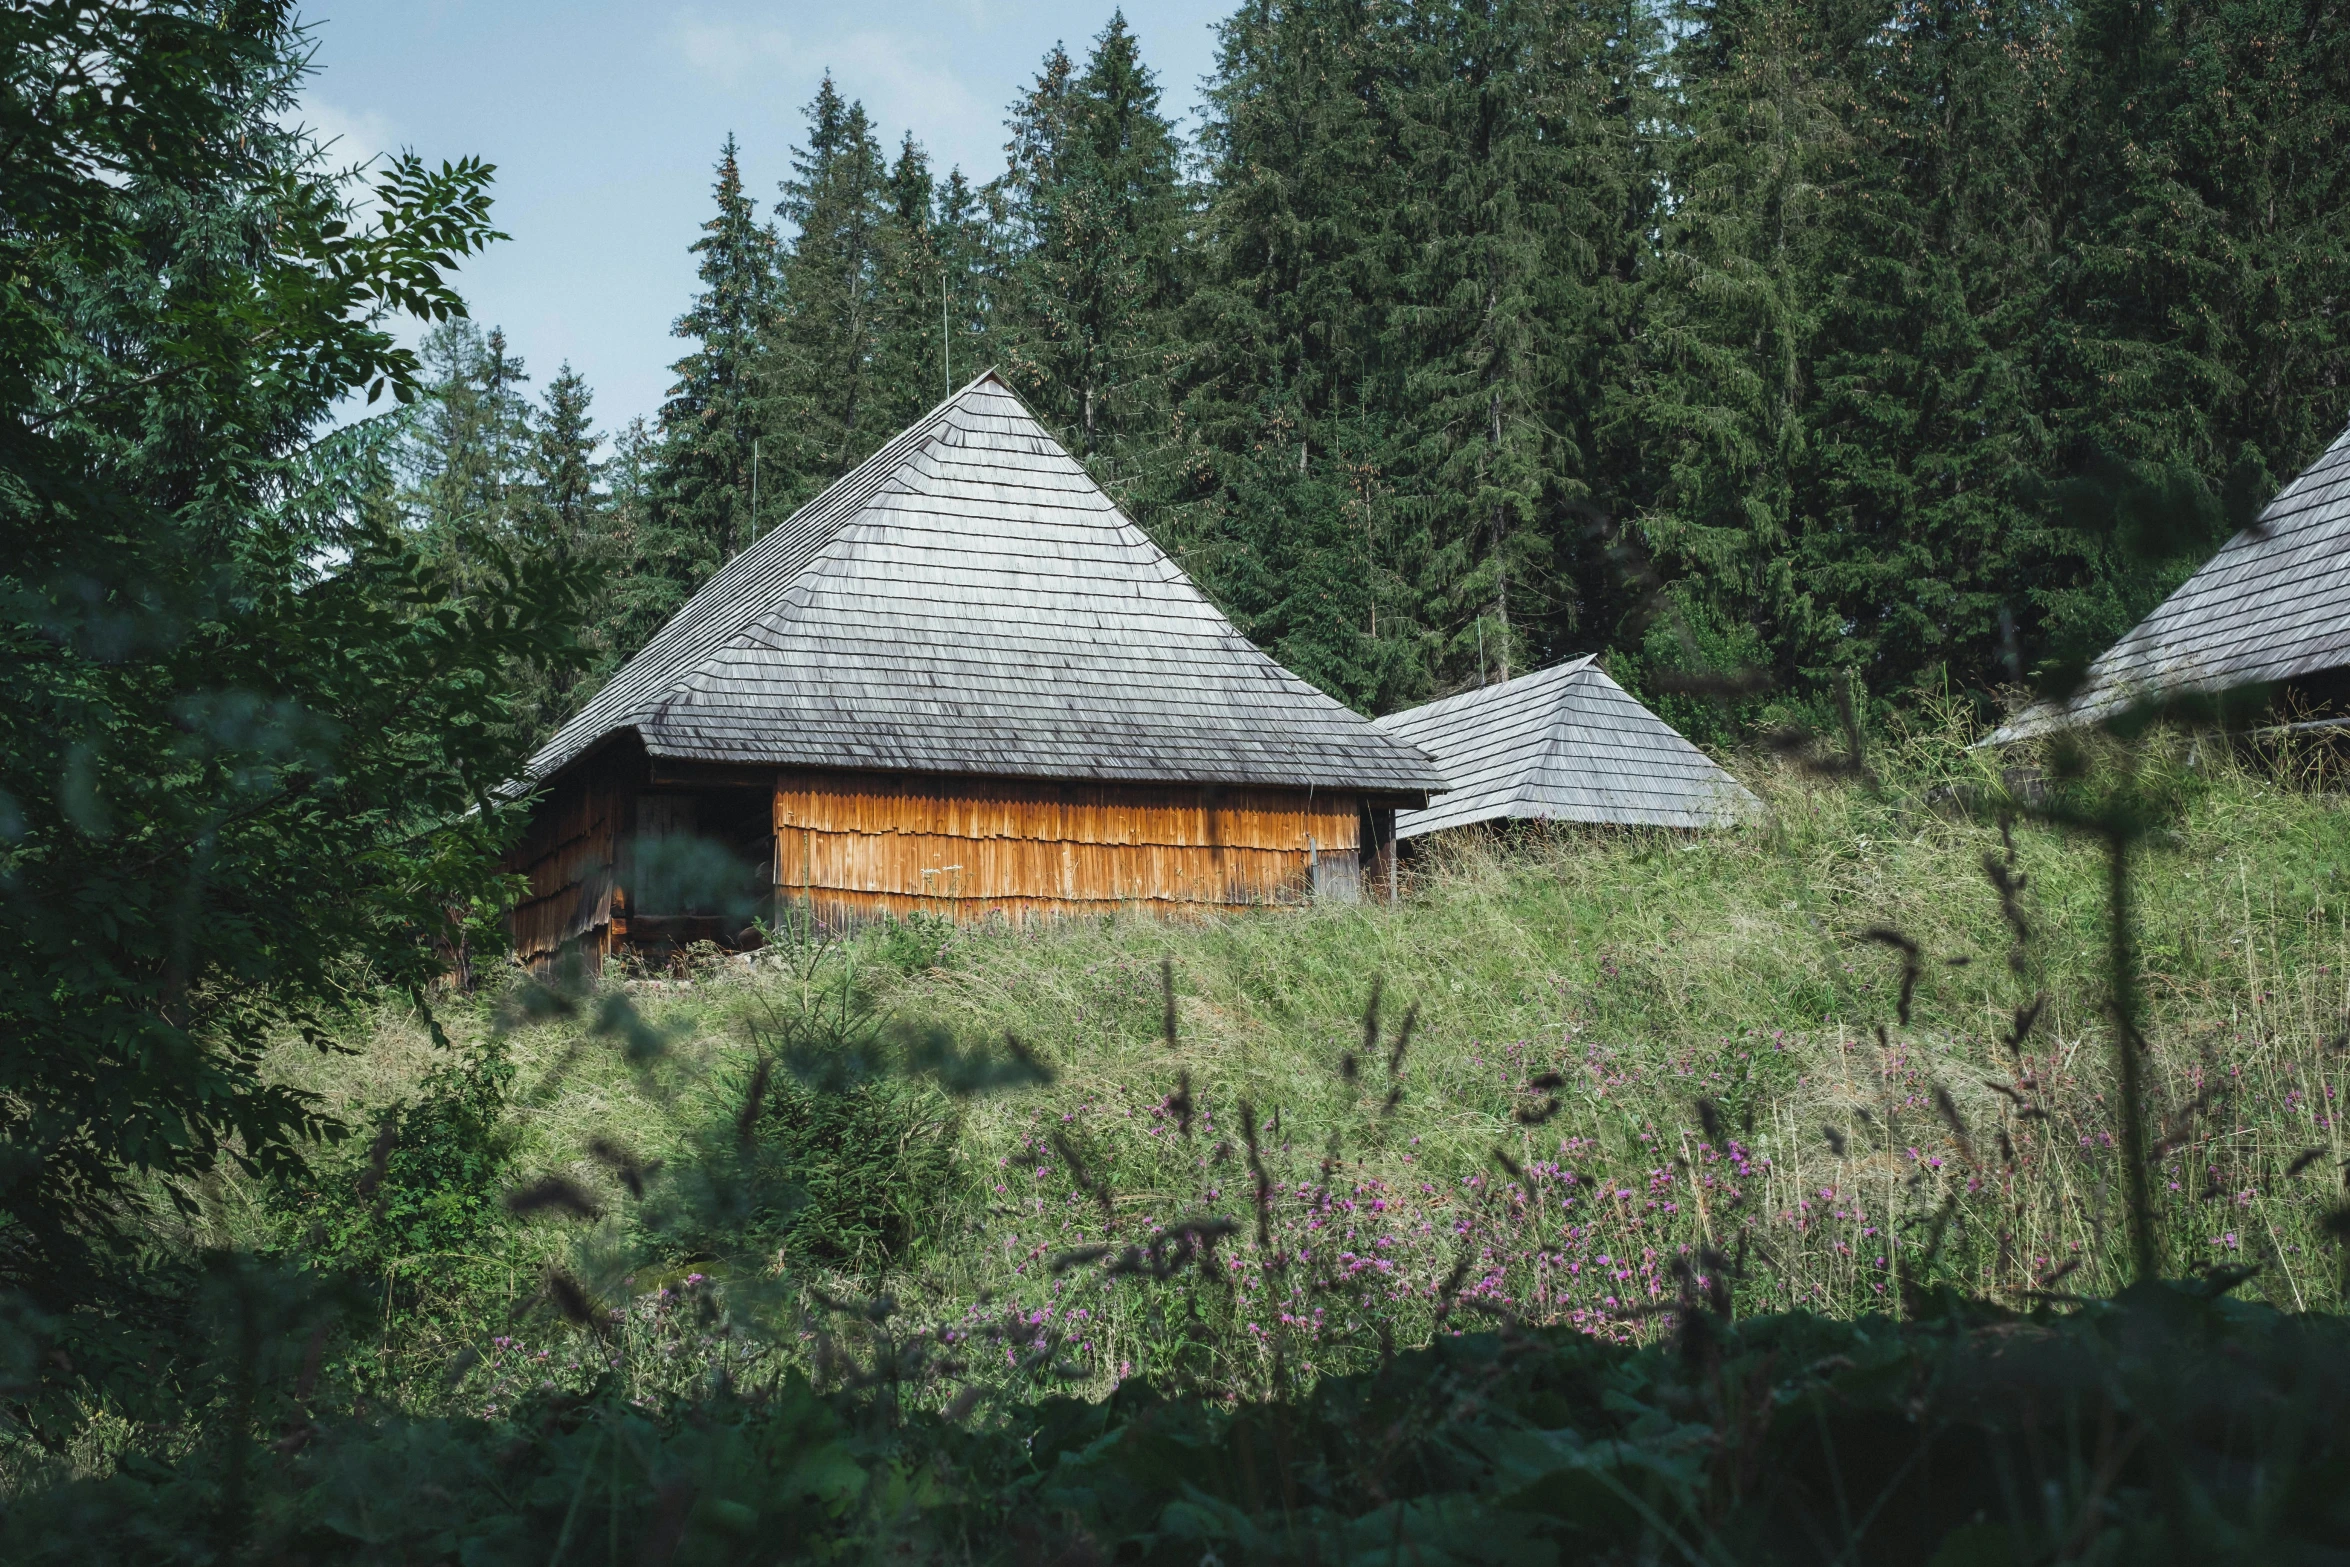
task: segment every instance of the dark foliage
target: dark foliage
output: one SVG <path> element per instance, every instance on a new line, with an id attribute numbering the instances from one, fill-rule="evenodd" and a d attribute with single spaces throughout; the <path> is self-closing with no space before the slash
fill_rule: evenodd
<path id="1" fill-rule="evenodd" d="M 909 1560 L 1331 1561 L 1997 1564 L 2068 1560 L 2186 1563 L 2324 1562 L 2350 1534 L 2349 1452 L 2332 1413 L 2350 1393 L 2350 1328 L 2157 1285 L 2065 1317 L 2011 1317 L 1941 1302 L 1919 1322 L 1695 1318 L 1672 1342 L 1630 1351 L 1566 1333 L 1481 1330 L 1402 1354 L 1378 1373 L 1329 1379 L 1295 1402 L 1237 1407 L 1130 1386 L 1102 1404 L 1055 1400 L 963 1422 L 933 1414 L 886 1415 L 871 1392 L 818 1395 L 796 1374 L 659 1416 L 610 1400 L 541 1402 L 500 1423 L 352 1421 L 315 1429 L 255 1464 L 255 1529 L 242 1561 L 584 1563 L 613 1559 L 719 1563 L 880 1555 Z M 57 1487 L 11 1509 L 0 1530 L 8 1560 L 139 1564 L 212 1561 L 224 1481 L 215 1464 L 135 1460 L 112 1479 Z"/>
<path id="2" fill-rule="evenodd" d="M 89 1242 L 114 1233 L 131 1185 L 151 1175 L 186 1209 L 191 1186 L 219 1161 L 287 1169 L 301 1141 L 333 1130 L 314 1102 L 260 1075 L 264 1042 L 289 1027 L 327 1047 L 331 1014 L 375 986 L 418 989 L 437 976 L 476 899 L 495 898 L 494 855 L 505 819 L 490 795 L 516 764 L 503 672 L 518 659 L 561 663 L 570 640 L 572 576 L 555 562 L 484 556 L 468 594 L 389 519 L 380 427 L 325 429 L 346 394 L 416 396 L 420 365 L 390 332 L 395 314 L 444 320 L 463 311 L 444 274 L 490 240 L 487 166 L 395 159 L 374 181 L 365 222 L 290 120 L 308 49 L 286 5 L 57 4 L 0 11 L 0 548 L 0 645 L 10 687 L 0 706 L 0 1188 L 0 1277 L 58 1309 L 96 1290 Z"/>
<path id="3" fill-rule="evenodd" d="M 652 1256 L 709 1266 L 727 1260 L 868 1274 L 913 1261 L 938 1235 L 954 1194 L 962 1118 L 955 1102 L 930 1084 L 903 1076 L 906 1062 L 878 1057 L 861 1064 L 799 1062 L 813 1082 L 763 1061 L 718 1102 L 732 1107 L 723 1125 L 713 1124 L 696 1162 L 658 1187 L 639 1227 Z"/>
<path id="4" fill-rule="evenodd" d="M 757 1131 L 763 1154 L 779 1183 L 796 1198 L 784 1210 L 760 1215 L 779 1241 L 819 1263 L 862 1270 L 906 1262 L 939 1233 L 940 1219 L 956 1186 L 954 1165 L 961 1120 L 953 1104 L 933 1088 L 893 1078 L 879 1078 L 835 1092 L 812 1090 L 788 1079 L 773 1086 Z"/>
<path id="5" fill-rule="evenodd" d="M 413 1100 L 386 1112 L 363 1153 L 287 1177 L 276 1194 L 302 1256 L 316 1264 L 379 1282 L 388 1265 L 410 1262 L 412 1271 L 436 1272 L 472 1245 L 497 1209 L 509 1176 L 512 1127 L 504 1121 L 514 1070 L 495 1047 L 462 1060 L 440 1062 L 428 1073 Z M 356 1138 L 344 1148 L 357 1153 Z"/>

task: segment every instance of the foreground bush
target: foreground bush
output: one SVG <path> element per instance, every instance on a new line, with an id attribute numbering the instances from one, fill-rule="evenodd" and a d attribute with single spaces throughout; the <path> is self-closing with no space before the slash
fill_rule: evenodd
<path id="1" fill-rule="evenodd" d="M 815 1560 L 1034 1562 L 1914 1563 L 1953 1567 L 2061 1560 L 2134 1563 L 2333 1562 L 2350 1538 L 2350 1437 L 2334 1418 L 2350 1394 L 2350 1324 L 2216 1298 L 2209 1289 L 2151 1285 L 2064 1316 L 2019 1317 L 1927 1300 L 1915 1322 L 1775 1316 L 1732 1324 L 1695 1312 L 1669 1341 L 1638 1349 L 1513 1325 L 1438 1339 L 1367 1374 L 1328 1378 L 1296 1402 L 1232 1404 L 1126 1386 L 1105 1403 L 1060 1399 L 946 1415 L 900 1412 L 886 1384 L 819 1395 L 797 1371 L 654 1411 L 612 1395 L 536 1399 L 501 1421 L 355 1418 L 291 1429 L 252 1459 L 250 1497 L 225 1521 L 221 1453 L 130 1464 L 110 1479 L 61 1485 L 18 1504 L 0 1525 L 0 1557 L 15 1563 L 736 1563 Z"/>

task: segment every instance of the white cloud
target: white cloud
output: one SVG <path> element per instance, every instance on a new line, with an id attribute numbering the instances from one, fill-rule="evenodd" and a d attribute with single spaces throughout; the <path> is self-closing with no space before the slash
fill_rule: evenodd
<path id="1" fill-rule="evenodd" d="M 325 153 L 330 166 L 338 169 L 375 162 L 397 150 L 400 140 L 391 118 L 372 110 L 354 110 L 309 93 L 291 118 L 292 123 L 311 132 Z"/>
<path id="2" fill-rule="evenodd" d="M 793 38 L 780 28 L 719 21 L 688 20 L 677 28 L 674 40 L 687 65 L 729 91 L 765 77 L 778 65 L 796 63 Z"/>
<path id="3" fill-rule="evenodd" d="M 1000 159 L 1002 107 L 998 83 L 990 81 L 986 92 L 977 91 L 962 73 L 972 65 L 957 58 L 953 39 L 943 30 L 850 29 L 807 36 L 776 26 L 705 18 L 682 21 L 671 35 L 676 53 L 695 74 L 726 93 L 749 92 L 764 100 L 788 102 L 795 129 L 798 109 L 813 97 L 817 82 L 828 69 L 843 94 L 864 104 L 886 151 L 894 153 L 898 137 L 910 127 L 941 169 L 956 162 L 985 179 Z"/>
<path id="4" fill-rule="evenodd" d="M 965 147 L 974 135 L 988 135 L 998 129 L 1003 107 L 979 95 L 951 68 L 943 40 L 917 41 L 882 31 L 859 31 L 839 39 L 831 50 L 834 73 L 844 92 L 863 99 L 886 145 L 892 147 L 901 131 L 912 127 L 939 163 L 973 162 Z M 993 170 L 984 165 L 975 171 L 983 179 Z"/>

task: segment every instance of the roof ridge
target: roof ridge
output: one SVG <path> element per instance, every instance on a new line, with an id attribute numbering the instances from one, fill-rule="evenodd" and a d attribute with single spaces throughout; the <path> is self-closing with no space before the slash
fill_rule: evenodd
<path id="1" fill-rule="evenodd" d="M 1523 686 L 1525 682 L 1559 675 L 1591 664 L 1599 656 L 1595 653 L 1582 655 L 1526 672 L 1506 680 L 1468 688 L 1381 716 L 1372 721 L 1376 724 L 1407 714 L 1448 713 L 1468 709 L 1488 700 L 1501 701 L 1501 694 Z"/>
<path id="2" fill-rule="evenodd" d="M 1596 667 L 1597 654 L 1588 654 L 1575 659 L 1552 665 L 1533 673 L 1555 676 L 1554 689 L 1547 698 L 1550 708 L 1543 744 L 1530 750 L 1525 767 L 1512 783 L 1512 798 L 1531 804 L 1542 773 L 1559 755 L 1565 744 L 1564 730 L 1571 720 L 1567 707 L 1568 693 L 1583 674 L 1597 672 L 1604 681 L 1606 673 Z"/>
<path id="3" fill-rule="evenodd" d="M 1399 836 L 1410 837 L 1452 826 L 1506 818 L 1696 826 L 1719 821 L 1724 810 L 1746 798 L 1722 768 L 1612 679 L 1597 658 L 1578 658 L 1500 687 L 1485 688 L 1481 702 L 1432 704 L 1381 720 L 1384 728 L 1427 749 L 1455 786 L 1438 804 L 1399 816 Z"/>

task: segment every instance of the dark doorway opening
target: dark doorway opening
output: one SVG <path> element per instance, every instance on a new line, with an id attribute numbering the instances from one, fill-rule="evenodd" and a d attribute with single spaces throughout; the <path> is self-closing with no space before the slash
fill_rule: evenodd
<path id="1" fill-rule="evenodd" d="M 772 916 L 773 844 L 771 792 L 764 788 L 642 792 L 635 800 L 626 858 L 627 918 L 624 939 L 647 957 L 656 958 L 702 940 L 736 951 L 759 945 L 759 924 Z"/>

